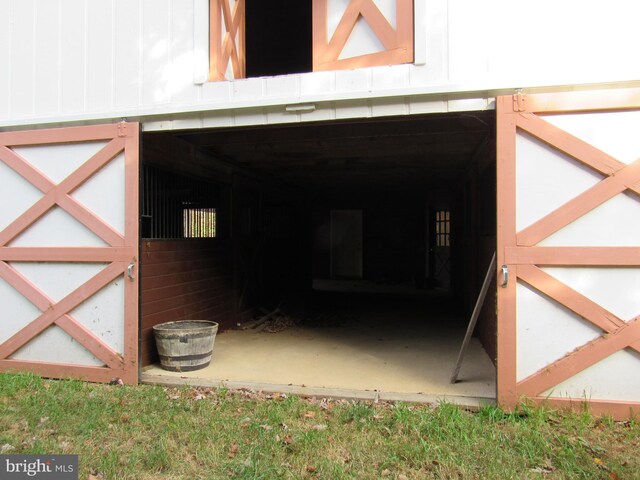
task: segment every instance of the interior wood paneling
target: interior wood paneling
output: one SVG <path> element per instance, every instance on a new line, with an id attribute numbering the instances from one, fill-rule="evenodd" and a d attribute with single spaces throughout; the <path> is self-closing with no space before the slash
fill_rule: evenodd
<path id="1" fill-rule="evenodd" d="M 235 293 L 233 288 L 232 249 L 231 243 L 220 239 L 190 239 L 186 240 L 143 240 L 141 250 L 141 345 L 142 367 L 158 361 L 153 334 L 153 326 L 164 322 L 188 319 L 198 319 L 218 322 L 221 329 L 229 328 L 236 323 Z"/>

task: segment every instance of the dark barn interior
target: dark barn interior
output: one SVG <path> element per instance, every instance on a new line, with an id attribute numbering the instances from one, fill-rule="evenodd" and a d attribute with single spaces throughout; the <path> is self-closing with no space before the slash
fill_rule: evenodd
<path id="1" fill-rule="evenodd" d="M 287 125 L 147 133 L 143 134 L 141 204 L 141 292 L 142 366 L 157 362 L 151 327 L 165 321 L 194 318 L 218 321 L 222 330 L 232 329 L 278 307 L 319 309 L 365 304 L 395 311 L 393 330 L 412 336 L 413 323 L 403 321 L 402 309 L 412 304 L 426 312 L 437 306 L 457 328 L 465 328 L 495 247 L 495 112 L 485 111 Z M 495 290 L 493 286 L 484 306 L 475 334 L 493 362 L 496 356 Z M 420 321 L 436 335 L 444 326 L 426 316 Z"/>

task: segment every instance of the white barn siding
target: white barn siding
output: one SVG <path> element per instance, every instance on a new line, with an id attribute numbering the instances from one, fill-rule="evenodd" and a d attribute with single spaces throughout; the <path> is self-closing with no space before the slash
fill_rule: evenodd
<path id="1" fill-rule="evenodd" d="M 172 57 L 170 50 L 171 46 L 170 29 L 171 24 L 170 7 L 171 0 L 142 0 L 142 33 L 141 43 L 143 47 L 142 66 L 142 106 L 150 105 L 165 104 L 170 101 L 170 95 L 167 79 Z"/>
<path id="2" fill-rule="evenodd" d="M 114 21 L 113 0 L 101 0 L 97 2 L 89 0 L 86 4 L 86 22 L 85 26 L 86 58 L 86 68 L 85 85 L 86 97 L 85 110 L 91 112 L 101 112 L 108 111 L 112 108 L 114 95 L 114 57 L 118 56 L 114 53 L 114 37 L 113 32 Z"/>
<path id="3" fill-rule="evenodd" d="M 640 79 L 640 64 L 637 60 L 637 52 L 640 45 L 640 32 L 637 27 L 637 20 L 640 15 L 640 2 L 633 0 L 619 0 L 588 2 L 578 0 L 515 2 L 508 0 L 498 0 L 503 8 L 489 14 L 489 20 L 495 27 L 485 31 L 492 36 L 489 52 L 488 71 L 491 79 L 499 79 L 508 83 L 553 84 L 558 85 Z M 529 3 L 526 7 L 514 7 L 514 3 Z"/>
<path id="4" fill-rule="evenodd" d="M 56 114 L 59 110 L 60 62 L 60 47 L 59 43 L 60 37 L 56 29 L 46 28 L 46 25 L 52 22 L 59 25 L 60 21 L 60 0 L 52 0 L 38 5 L 35 14 L 36 33 L 34 37 L 34 70 L 35 74 L 34 97 L 34 108 L 37 112 L 45 114 Z"/>
<path id="5" fill-rule="evenodd" d="M 9 61 L 8 65 L 10 74 L 9 93 L 9 116 L 16 118 L 34 115 L 35 67 L 35 0 L 11 1 L 9 31 L 11 36 L 9 44 L 2 49 L 9 47 Z"/>
<path id="6" fill-rule="evenodd" d="M 8 2 L 0 2 L 0 119 L 9 119 L 10 81 L 10 72 L 9 68 L 1 67 L 10 65 L 11 37 L 11 31 L 10 27 L 11 23 L 10 6 Z"/>
<path id="7" fill-rule="evenodd" d="M 211 83 L 202 81 L 206 71 L 207 30 L 207 0 L 0 0 L 0 127 L 50 122 L 106 120 L 137 116 L 150 121 L 154 115 L 167 116 L 189 111 L 200 125 L 217 124 L 220 114 L 211 113 L 251 108 L 257 111 L 236 113 L 230 123 L 241 124 L 251 121 L 264 123 L 481 108 L 500 89 L 583 83 L 631 81 L 640 79 L 640 63 L 634 61 L 640 41 L 634 22 L 640 12 L 640 4 L 632 0 L 609 0 L 604 9 L 575 0 L 560 2 L 549 0 L 518 2 L 495 0 L 484 2 L 453 0 L 416 0 L 416 64 Z M 309 101 L 318 103 L 316 112 L 302 116 L 283 113 L 283 104 Z"/>
<path id="8" fill-rule="evenodd" d="M 114 30 L 114 45 L 116 56 L 114 63 L 114 108 L 118 110 L 139 104 L 142 90 L 141 73 L 141 59 L 142 55 L 140 34 L 142 17 L 141 3 L 136 2 L 135 8 L 129 8 L 132 0 L 114 0 L 114 7 L 116 12 Z M 127 12 L 119 16 L 118 12 Z"/>
<path id="9" fill-rule="evenodd" d="M 61 36 L 60 45 L 60 69 L 58 73 L 60 77 L 60 85 L 59 98 L 61 116 L 85 111 L 86 57 L 87 46 L 85 44 L 85 27 L 86 21 L 85 10 L 86 4 L 84 0 L 64 0 L 61 4 L 61 16 L 60 31 L 65 33 Z"/>

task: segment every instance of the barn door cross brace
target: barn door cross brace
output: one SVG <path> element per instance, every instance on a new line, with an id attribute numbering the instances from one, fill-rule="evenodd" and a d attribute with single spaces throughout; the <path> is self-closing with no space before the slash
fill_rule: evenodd
<path id="1" fill-rule="evenodd" d="M 91 353 L 111 368 L 118 369 L 123 367 L 123 360 L 121 356 L 94 334 L 72 317 L 69 313 L 85 300 L 88 293 L 93 294 L 97 292 L 123 272 L 122 263 L 112 263 L 88 281 L 73 291 L 60 301 L 56 302 L 36 287 L 13 268 L 4 262 L 0 262 L 0 277 L 15 289 L 42 312 L 35 320 L 0 345 L 0 359 L 6 359 L 54 323 L 76 340 Z"/>
<path id="2" fill-rule="evenodd" d="M 0 159 L 45 195 L 0 233 L 0 247 L 5 246 L 32 225 L 52 208 L 57 205 L 86 227 L 93 233 L 112 246 L 124 246 L 124 237 L 119 233 L 76 200 L 69 194 L 110 161 L 125 148 L 125 139 L 114 139 L 79 167 L 59 184 L 55 184 L 13 151 L 5 146 L 0 146 Z"/>

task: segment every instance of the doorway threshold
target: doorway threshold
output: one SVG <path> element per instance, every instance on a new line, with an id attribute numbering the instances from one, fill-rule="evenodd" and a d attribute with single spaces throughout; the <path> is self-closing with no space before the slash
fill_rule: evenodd
<path id="1" fill-rule="evenodd" d="M 344 388 L 316 387 L 303 385 L 281 384 L 219 380 L 198 377 L 170 376 L 159 373 L 160 367 L 156 365 L 145 368 L 139 381 L 144 384 L 172 387 L 190 386 L 194 387 L 227 389 L 232 391 L 241 390 L 271 394 L 282 394 L 309 397 L 369 401 L 402 402 L 428 404 L 451 403 L 470 410 L 476 410 L 485 406 L 497 404 L 495 397 L 485 397 L 450 395 L 437 395 L 425 393 L 416 393 L 375 391 Z"/>

